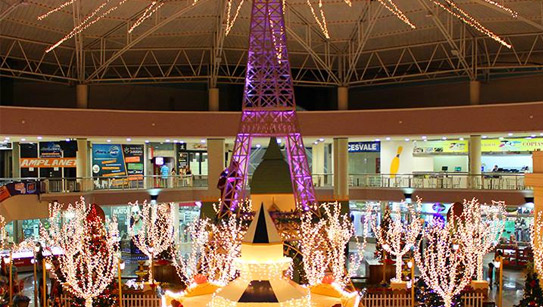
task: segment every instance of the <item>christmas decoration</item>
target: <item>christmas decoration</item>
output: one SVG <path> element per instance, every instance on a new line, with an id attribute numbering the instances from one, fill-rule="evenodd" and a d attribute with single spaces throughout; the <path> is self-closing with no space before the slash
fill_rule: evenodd
<path id="1" fill-rule="evenodd" d="M 420 272 L 422 278 L 426 284 L 442 298 L 445 307 L 451 307 L 453 303 L 453 298 L 459 294 L 470 282 L 476 266 L 476 260 L 472 252 L 457 243 L 461 240 L 460 235 L 455 231 L 453 223 L 444 223 L 439 220 L 433 220 L 431 224 L 427 226 L 423 232 L 423 238 L 426 243 L 419 249 L 415 253 L 415 260 Z"/>
<path id="2" fill-rule="evenodd" d="M 543 306 L 543 291 L 541 287 L 541 281 L 537 272 L 534 271 L 534 265 L 530 263 L 527 267 L 527 272 L 523 296 L 521 300 L 518 305 L 515 305 L 515 307 L 538 307 Z"/>
<path id="3" fill-rule="evenodd" d="M 465 200 L 463 206 L 462 215 L 453 217 L 456 224 L 456 231 L 459 235 L 464 248 L 468 250 L 477 257 L 477 280 L 483 280 L 483 257 L 495 247 L 502 232 L 505 226 L 506 215 L 504 202 L 493 202 L 492 206 L 480 205 L 477 199 L 473 199 L 469 201 Z"/>
<path id="4" fill-rule="evenodd" d="M 376 232 L 380 232 L 379 236 L 383 237 L 390 227 L 391 221 L 392 223 L 390 207 L 389 206 L 385 206 L 383 213 L 381 217 L 381 221 L 378 229 L 372 229 L 376 237 L 378 236 Z M 383 263 L 390 263 L 390 256 L 379 241 L 377 241 L 374 255 L 376 259 L 379 259 Z M 374 204 L 369 204 L 370 208 Z"/>
<path id="5" fill-rule="evenodd" d="M 393 213 L 394 218 L 391 219 L 390 212 L 388 215 L 388 228 L 378 228 L 376 225 L 376 218 L 370 218 L 370 224 L 381 247 L 390 254 L 396 257 L 396 276 L 394 281 L 401 282 L 402 278 L 402 273 L 403 257 L 416 243 L 417 238 L 421 232 L 422 226 L 418 216 L 418 210 L 406 203 L 402 203 L 402 205 L 396 207 Z M 408 212 L 405 217 L 405 220 L 402 220 L 401 208 L 403 205 L 407 206 Z M 370 206 L 366 216 L 375 217 Z M 421 201 L 418 199 L 416 206 L 419 209 L 421 205 Z"/>
<path id="6" fill-rule="evenodd" d="M 116 275 L 118 262 L 119 243 L 118 226 L 114 216 L 112 220 L 106 219 L 105 223 L 96 213 L 96 209 L 86 205 L 82 197 L 80 201 L 65 208 L 57 203 L 50 205 L 49 230 L 41 226 L 40 233 L 41 239 L 50 247 L 57 247 L 62 250 L 62 254 L 55 258 L 58 263 L 59 274 L 52 270 L 53 277 L 63 281 L 62 287 L 75 296 L 85 300 L 85 307 L 93 307 L 93 299 L 103 293 L 111 283 Z M 63 214 L 67 217 L 65 221 L 61 218 Z M 52 264 L 50 258 L 48 263 Z"/>
<path id="7" fill-rule="evenodd" d="M 137 203 L 129 203 L 131 210 L 135 215 L 134 222 L 130 225 L 128 230 L 130 235 L 132 236 L 132 240 L 138 249 L 149 258 L 150 262 L 149 277 L 149 283 L 154 284 L 153 273 L 153 262 L 154 258 L 168 249 L 172 244 L 174 236 L 174 229 L 171 208 L 174 204 L 154 204 L 144 201 L 141 207 Z"/>
<path id="8" fill-rule="evenodd" d="M 306 212 L 303 217 L 300 228 L 299 241 L 300 249 L 303 259 L 303 266 L 309 285 L 315 285 L 321 283 L 325 276 L 327 271 L 330 271 L 334 282 L 343 288 L 349 283 L 349 278 L 357 271 L 361 264 L 363 257 L 363 252 L 366 243 L 364 235 L 364 241 L 361 243 L 356 240 L 356 251 L 349 260 L 349 271 L 346 271 L 346 259 L 345 250 L 354 234 L 354 227 L 352 222 L 347 214 L 341 214 L 341 205 L 336 202 L 332 203 L 327 203 L 320 206 L 324 214 L 317 222 L 313 222 L 314 214 L 310 212 Z M 365 235 L 367 227 L 364 227 L 364 233 Z"/>
<path id="9" fill-rule="evenodd" d="M 532 230 L 531 237 L 531 241 L 534 257 L 534 263 L 535 271 L 540 275 L 538 276 L 543 276 L 543 212 L 539 212 L 534 218 L 534 224 Z"/>

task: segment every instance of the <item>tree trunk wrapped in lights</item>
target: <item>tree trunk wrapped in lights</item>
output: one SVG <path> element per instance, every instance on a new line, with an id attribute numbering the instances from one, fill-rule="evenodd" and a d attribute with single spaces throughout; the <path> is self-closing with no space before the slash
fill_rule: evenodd
<path id="1" fill-rule="evenodd" d="M 50 206 L 50 227 L 47 231 L 43 226 L 40 230 L 41 239 L 50 247 L 59 247 L 63 253 L 58 256 L 58 263 L 63 282 L 62 287 L 77 297 L 84 299 L 86 307 L 92 307 L 93 299 L 102 293 L 111 283 L 115 277 L 117 272 L 119 245 L 119 238 L 118 227 L 115 217 L 111 221 L 106 219 L 105 224 L 92 208 L 86 205 L 82 197 L 81 201 L 62 210 L 63 206 L 56 203 Z M 63 212 L 67 220 L 62 221 Z M 57 276 L 52 272 L 55 278 L 61 278 Z"/>
<path id="2" fill-rule="evenodd" d="M 505 206 L 504 202 L 493 202 L 493 206 L 481 205 L 475 198 L 469 201 L 465 200 L 463 204 L 463 210 L 461 215 L 454 217 L 458 233 L 465 248 L 472 252 L 475 256 L 477 261 L 477 268 L 476 270 L 477 280 L 483 280 L 483 257 L 492 250 L 498 242 L 499 237 L 503 231 L 506 217 L 505 212 Z"/>
<path id="3" fill-rule="evenodd" d="M 476 261 L 473 254 L 463 246 L 458 244 L 462 237 L 455 231 L 453 223 L 446 223 L 438 219 L 434 219 L 431 224 L 427 226 L 423 233 L 423 239 L 420 244 L 425 241 L 425 245 L 422 252 L 420 248 L 415 253 L 415 260 L 425 283 L 439 295 L 443 298 L 445 307 L 451 307 L 454 297 L 460 294 L 461 292 L 470 282 L 476 266 Z"/>
<path id="4" fill-rule="evenodd" d="M 241 254 L 241 241 L 246 231 L 241 222 L 232 214 L 226 219 L 221 220 L 218 225 L 212 224 L 209 219 L 199 219 L 190 224 L 187 231 L 191 239 L 191 250 L 185 257 L 179 247 L 172 256 L 174 265 L 180 278 L 188 285 L 193 284 L 197 275 L 204 275 L 208 281 L 218 284 L 223 285 L 236 278 L 237 269 L 234 265 L 234 259 L 239 258 Z"/>
<path id="5" fill-rule="evenodd" d="M 351 220 L 347 214 L 341 214 L 341 205 L 337 202 L 320 205 L 324 214 L 318 222 L 314 223 L 312 213 L 308 211 L 302 219 L 299 242 L 300 246 L 300 250 L 303 257 L 303 265 L 306 276 L 310 285 L 320 284 L 328 269 L 332 274 L 333 280 L 343 289 L 349 281 L 350 276 L 356 272 L 361 264 L 363 256 L 363 251 L 365 247 L 365 235 L 363 243 L 356 241 L 357 251 L 351 257 L 349 261 L 350 265 L 349 271 L 346 270 L 346 259 L 345 250 L 355 232 L 353 224 Z"/>
<path id="6" fill-rule="evenodd" d="M 134 222 L 129 227 L 129 232 L 136 247 L 149 258 L 150 263 L 149 276 L 149 282 L 154 284 L 153 273 L 153 262 L 154 258 L 165 251 L 172 246 L 174 238 L 174 227 L 171 209 L 171 204 L 154 204 L 144 201 L 141 207 L 136 203 L 129 203 L 131 210 L 135 216 Z"/>
<path id="7" fill-rule="evenodd" d="M 539 276 L 540 281 L 543 277 L 543 212 L 538 212 L 534 218 L 534 224 L 532 229 L 531 238 L 531 242 L 533 250 L 534 256 L 534 267 L 535 271 Z"/>
<path id="8" fill-rule="evenodd" d="M 408 206 L 409 218 L 407 215 L 405 220 L 402 220 L 401 211 L 401 206 L 397 206 L 393 211 L 391 215 L 391 220 L 387 228 L 381 227 L 377 227 L 372 208 L 370 207 L 367 214 L 370 218 L 370 223 L 377 240 L 384 250 L 390 254 L 396 257 L 396 274 L 395 281 L 400 282 L 402 279 L 402 266 L 403 262 L 402 257 L 415 245 L 422 228 L 422 224 L 418 216 L 418 211 L 412 206 L 406 205 Z M 418 200 L 416 205 L 419 209 L 421 205 L 420 200 Z"/>

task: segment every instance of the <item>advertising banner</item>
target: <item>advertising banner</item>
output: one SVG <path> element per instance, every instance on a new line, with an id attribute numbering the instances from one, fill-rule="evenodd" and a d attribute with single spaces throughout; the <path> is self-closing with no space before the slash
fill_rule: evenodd
<path id="1" fill-rule="evenodd" d="M 348 145 L 348 152 L 380 152 L 380 142 L 378 141 L 373 141 L 371 142 L 349 142 Z"/>
<path id="2" fill-rule="evenodd" d="M 76 167 L 76 158 L 20 158 L 20 167 L 23 168 L 64 168 L 68 167 L 72 168 Z"/>
<path id="3" fill-rule="evenodd" d="M 62 158 L 63 156 L 63 151 L 60 144 L 57 142 L 40 142 L 39 145 L 39 157 L 42 158 Z"/>
<path id="4" fill-rule="evenodd" d="M 490 139 L 482 140 L 481 144 L 481 148 L 482 152 L 531 152 L 541 150 L 543 150 L 543 138 L 539 138 L 523 139 L 519 138 L 517 139 L 505 139 L 501 140 L 497 139 Z"/>
<path id="5" fill-rule="evenodd" d="M 92 155 L 93 166 L 92 168 L 94 176 L 101 177 L 132 176 L 143 176 L 143 154 L 144 149 L 143 145 L 132 145 L 110 144 L 93 144 Z"/>
<path id="6" fill-rule="evenodd" d="M 456 154 L 461 154 L 468 153 L 468 140 L 445 140 L 443 141 L 437 141 L 417 142 L 415 145 L 413 150 L 414 154 L 441 154 L 445 153 Z"/>
<path id="7" fill-rule="evenodd" d="M 0 203 L 11 196 L 20 195 L 35 194 L 39 194 L 38 183 L 32 180 L 28 180 L 20 182 L 12 182 L 0 187 Z"/>

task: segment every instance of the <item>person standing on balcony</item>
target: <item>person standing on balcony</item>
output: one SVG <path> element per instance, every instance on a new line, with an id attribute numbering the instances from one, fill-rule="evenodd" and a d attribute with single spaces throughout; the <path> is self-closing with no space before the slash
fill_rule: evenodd
<path id="1" fill-rule="evenodd" d="M 161 175 L 162 187 L 166 188 L 168 184 L 168 178 L 170 174 L 169 167 L 165 164 L 163 164 L 160 170 Z"/>

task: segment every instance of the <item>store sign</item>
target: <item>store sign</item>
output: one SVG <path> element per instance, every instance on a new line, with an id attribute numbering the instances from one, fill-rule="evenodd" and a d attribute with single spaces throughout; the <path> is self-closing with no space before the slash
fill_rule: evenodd
<path id="1" fill-rule="evenodd" d="M 39 145 L 39 154 L 40 158 L 61 158 L 63 155 L 63 151 L 59 143 L 57 142 L 40 142 Z"/>
<path id="2" fill-rule="evenodd" d="M 10 142 L 0 142 L 0 150 L 11 150 L 12 148 L 12 143 Z"/>
<path id="3" fill-rule="evenodd" d="M 451 140 L 449 141 L 437 141 L 417 142 L 414 147 L 413 152 L 415 154 L 432 154 L 453 153 L 462 154 L 468 152 L 468 140 L 459 141 L 461 140 Z"/>
<path id="4" fill-rule="evenodd" d="M 20 158 L 20 168 L 59 168 L 72 167 L 76 167 L 76 158 Z"/>
<path id="5" fill-rule="evenodd" d="M 376 141 L 377 142 L 349 142 L 348 147 L 348 152 L 380 152 L 380 142 Z"/>
<path id="6" fill-rule="evenodd" d="M 497 139 L 490 139 L 482 140 L 481 145 L 481 152 L 528 152 L 539 151 L 543 150 L 543 138 L 532 138 L 530 139 L 505 139 L 501 140 Z"/>

